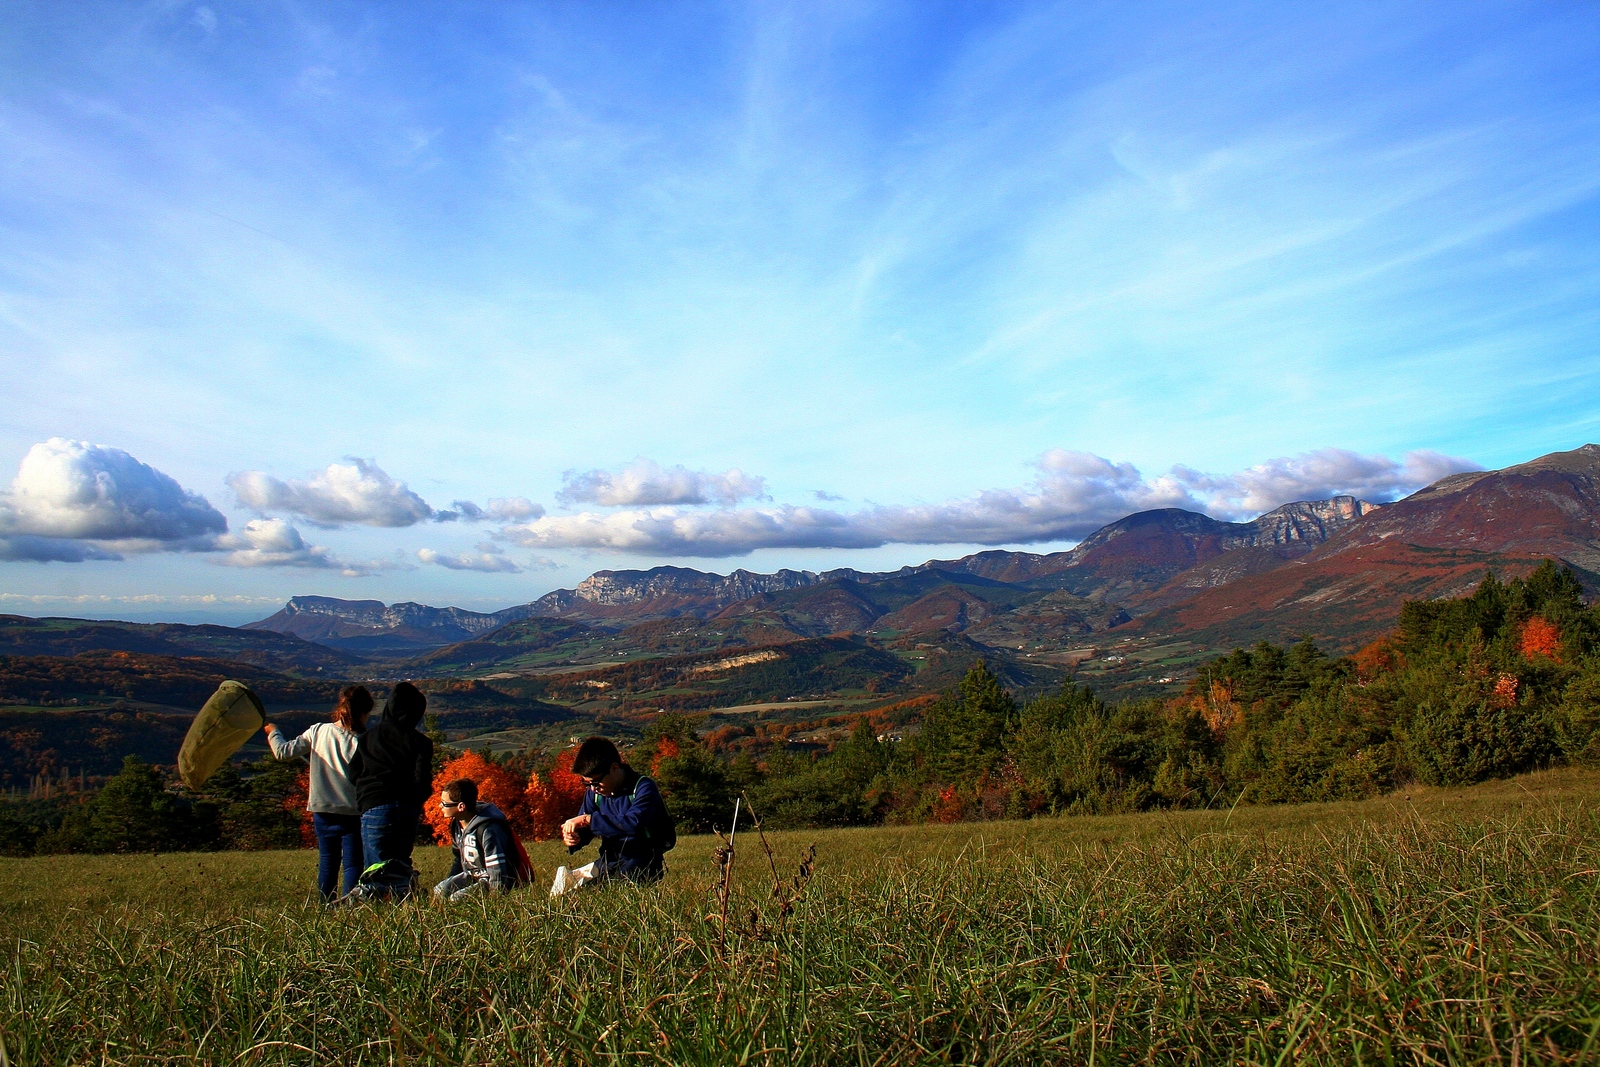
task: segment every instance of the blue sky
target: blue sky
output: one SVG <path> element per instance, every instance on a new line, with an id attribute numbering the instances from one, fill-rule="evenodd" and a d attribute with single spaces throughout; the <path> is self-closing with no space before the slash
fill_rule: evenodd
<path id="1" fill-rule="evenodd" d="M 0 490 L 0 611 L 140 617 L 258 618 L 295 592 L 493 608 L 524 601 L 604 567 L 889 567 L 996 545 L 1055 549 L 1131 509 L 1182 505 L 1230 519 L 1337 490 L 1388 500 L 1452 469 L 1502 466 L 1600 438 L 1600 23 L 1589 3 L 1332 4 L 238 4 L 10 4 L 0 33 Z"/>

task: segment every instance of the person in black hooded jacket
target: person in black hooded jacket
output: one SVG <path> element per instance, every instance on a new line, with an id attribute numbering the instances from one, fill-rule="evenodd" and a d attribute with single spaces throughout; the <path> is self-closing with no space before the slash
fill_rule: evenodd
<path id="1" fill-rule="evenodd" d="M 362 846 L 367 866 L 353 895 L 359 899 L 406 898 L 413 890 L 412 852 L 421 811 L 431 792 L 433 741 L 416 729 L 426 710 L 426 696 L 411 682 L 399 682 L 385 703 L 379 724 L 362 735 L 350 767 L 361 815 Z"/>

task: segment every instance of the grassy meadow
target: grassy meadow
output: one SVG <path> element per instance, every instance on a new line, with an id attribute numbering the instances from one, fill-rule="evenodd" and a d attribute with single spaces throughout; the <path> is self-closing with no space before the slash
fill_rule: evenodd
<path id="1" fill-rule="evenodd" d="M 711 838 L 683 838 L 660 888 L 608 888 L 549 901 L 542 889 L 464 905 L 331 910 L 312 903 L 312 852 L 43 857 L 0 861 L 0 1037 L 13 1064 L 951 1063 L 1583 1063 L 1600 1057 L 1600 773 L 1564 769 L 1461 790 L 1422 789 L 1361 803 L 769 835 L 783 894 L 756 836 L 741 834 L 724 928 Z M 564 851 L 543 843 L 531 850 L 545 884 Z M 799 860 L 815 844 L 815 874 L 795 893 Z M 446 853 L 419 852 L 428 877 L 444 873 Z"/>

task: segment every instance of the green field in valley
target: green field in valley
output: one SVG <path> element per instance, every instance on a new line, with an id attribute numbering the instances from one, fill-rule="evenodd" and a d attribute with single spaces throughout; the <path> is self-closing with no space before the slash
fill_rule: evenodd
<path id="1" fill-rule="evenodd" d="M 794 894 L 801 855 L 815 844 L 816 868 L 786 915 L 756 836 L 741 836 L 726 930 L 714 892 L 713 838 L 683 838 L 662 887 L 600 889 L 550 902 L 540 889 L 467 905 L 330 910 L 312 903 L 312 852 L 40 857 L 0 861 L 0 1034 L 13 1064 L 981 1063 L 1586 1063 L 1600 1052 L 1600 773 L 1561 769 L 1461 790 L 1421 789 L 1362 803 L 771 834 L 783 897 Z M 547 843 L 530 848 L 544 883 L 565 852 Z M 431 848 L 420 853 L 428 877 L 442 875 L 448 856 Z"/>

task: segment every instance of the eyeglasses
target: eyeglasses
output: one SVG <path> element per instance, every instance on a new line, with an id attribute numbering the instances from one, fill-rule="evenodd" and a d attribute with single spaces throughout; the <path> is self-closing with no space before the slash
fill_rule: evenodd
<path id="1" fill-rule="evenodd" d="M 464 806 L 464 802 L 454 802 L 440 798 L 440 807 L 444 809 L 450 809 L 459 808 Z"/>

